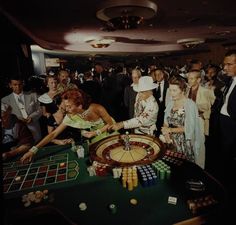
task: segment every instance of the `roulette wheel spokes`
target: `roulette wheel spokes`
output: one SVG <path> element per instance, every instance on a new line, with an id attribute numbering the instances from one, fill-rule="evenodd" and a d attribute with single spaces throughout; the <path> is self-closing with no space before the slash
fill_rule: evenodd
<path id="1" fill-rule="evenodd" d="M 110 167 L 118 166 L 122 167 L 127 166 L 140 165 L 147 164 L 151 163 L 158 158 L 162 157 L 165 148 L 161 141 L 157 138 L 148 135 L 132 134 L 128 134 L 130 135 L 124 134 L 126 135 L 116 135 L 108 137 L 90 146 L 90 157 L 91 161 L 96 161 L 105 164 L 112 166 Z"/>

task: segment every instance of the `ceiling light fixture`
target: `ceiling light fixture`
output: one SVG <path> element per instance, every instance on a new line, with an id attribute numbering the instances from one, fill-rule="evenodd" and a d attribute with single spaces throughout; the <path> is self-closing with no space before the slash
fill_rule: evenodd
<path id="1" fill-rule="evenodd" d="M 88 43 L 94 48 L 106 48 L 110 46 L 110 43 L 111 45 L 114 41 L 115 43 L 115 39 L 107 38 L 100 38 L 102 39 L 97 39 L 87 40 L 86 43 Z"/>
<path id="2" fill-rule="evenodd" d="M 186 39 L 181 39 L 177 40 L 177 43 L 182 45 L 187 48 L 194 48 L 196 46 L 205 42 L 205 39 L 201 38 L 184 38 Z"/>
<path id="3" fill-rule="evenodd" d="M 114 27 L 114 29 L 128 29 L 137 28 L 138 25 L 142 24 L 144 20 L 149 19 L 155 16 L 157 12 L 157 6 L 155 2 L 150 0 L 144 0 L 140 1 L 134 0 L 105 0 L 107 1 L 102 1 L 102 3 L 98 8 L 96 15 L 99 19 L 108 23 L 108 25 Z"/>

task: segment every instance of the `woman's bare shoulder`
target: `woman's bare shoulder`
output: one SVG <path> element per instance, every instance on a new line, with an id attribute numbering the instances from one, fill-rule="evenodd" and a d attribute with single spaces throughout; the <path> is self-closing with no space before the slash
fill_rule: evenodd
<path id="1" fill-rule="evenodd" d="M 99 112 L 106 111 L 105 108 L 101 105 L 96 103 L 92 103 L 89 108 L 91 110 L 95 112 Z"/>

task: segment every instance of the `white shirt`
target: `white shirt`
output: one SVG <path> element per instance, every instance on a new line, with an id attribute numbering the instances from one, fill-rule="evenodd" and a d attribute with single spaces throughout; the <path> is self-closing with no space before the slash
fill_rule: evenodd
<path id="1" fill-rule="evenodd" d="M 132 87 L 135 92 L 138 92 L 134 90 L 137 89 L 138 84 L 131 83 L 133 84 L 129 85 Z"/>
<path id="2" fill-rule="evenodd" d="M 18 107 L 19 107 L 20 110 L 23 118 L 25 119 L 28 118 L 28 115 L 25 109 L 25 101 L 23 93 L 21 93 L 18 95 L 15 93 L 13 93 L 14 97 Z"/>
<path id="3" fill-rule="evenodd" d="M 157 84 L 159 87 L 159 83 L 160 83 L 160 96 L 159 101 L 162 102 L 163 101 L 163 97 L 164 83 L 164 78 L 161 82 L 156 82 L 158 83 Z M 158 89 L 157 87 L 156 90 Z"/>
<path id="4" fill-rule="evenodd" d="M 226 116 L 229 116 L 227 109 L 228 101 L 230 95 L 233 89 L 236 85 L 236 77 L 231 78 L 233 79 L 233 80 L 229 89 L 226 95 L 224 104 L 223 105 L 221 109 L 220 113 Z"/>

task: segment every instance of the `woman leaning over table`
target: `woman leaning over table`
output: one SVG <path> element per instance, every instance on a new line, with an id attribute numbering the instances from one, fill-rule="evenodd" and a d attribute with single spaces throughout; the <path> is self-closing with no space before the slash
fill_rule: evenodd
<path id="1" fill-rule="evenodd" d="M 114 132 L 111 134 L 107 132 L 108 127 L 115 122 L 103 106 L 98 104 L 92 103 L 90 97 L 86 93 L 81 90 L 76 89 L 72 89 L 67 91 L 62 94 L 62 98 L 64 102 L 66 109 L 67 114 L 64 118 L 62 123 L 53 131 L 41 140 L 37 145 L 32 147 L 21 159 L 21 162 L 31 162 L 32 158 L 37 151 L 59 135 L 67 126 L 73 127 L 81 130 L 82 135 L 87 138 L 91 138 L 91 144 L 106 137 L 110 135 L 116 134 L 118 132 Z"/>

